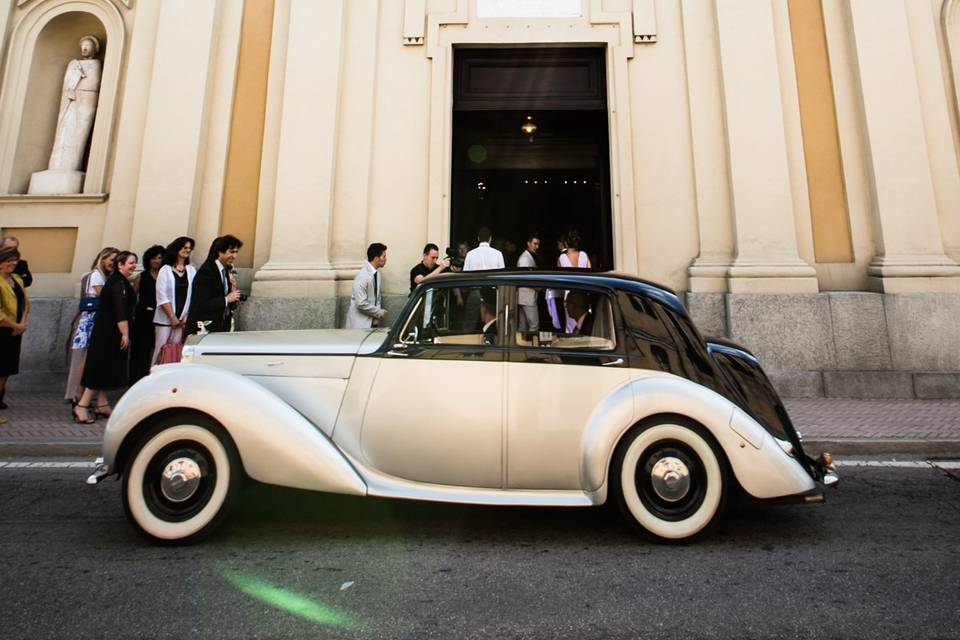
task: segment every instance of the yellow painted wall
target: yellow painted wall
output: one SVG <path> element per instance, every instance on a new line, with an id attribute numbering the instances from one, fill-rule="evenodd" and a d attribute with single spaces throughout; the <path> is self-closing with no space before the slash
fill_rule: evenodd
<path id="1" fill-rule="evenodd" d="M 262 152 L 274 0 L 247 0 L 244 5 L 236 89 L 232 118 L 220 229 L 221 234 L 232 233 L 245 243 L 247 250 L 241 252 L 238 260 L 239 266 L 250 267 L 253 263 L 261 157 Z"/>
<path id="2" fill-rule="evenodd" d="M 9 227 L 2 230 L 2 236 L 13 236 L 19 239 L 22 258 L 28 261 L 32 273 L 71 273 L 78 231 L 77 227 Z"/>

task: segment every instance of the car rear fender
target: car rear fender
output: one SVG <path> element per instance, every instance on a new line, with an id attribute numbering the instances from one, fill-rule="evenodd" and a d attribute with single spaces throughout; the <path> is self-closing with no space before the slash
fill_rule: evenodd
<path id="1" fill-rule="evenodd" d="M 128 390 L 117 404 L 105 430 L 103 444 L 104 461 L 114 469 L 118 453 L 129 445 L 128 438 L 135 438 L 159 416 L 168 416 L 177 411 L 199 412 L 209 416 L 223 426 L 235 443 L 247 475 L 260 482 L 296 488 L 354 495 L 366 495 L 366 485 L 352 466 L 323 432 L 275 394 L 239 374 L 202 364 L 174 364 L 159 367 Z"/>
<path id="2" fill-rule="evenodd" d="M 645 420 L 662 415 L 666 421 L 672 415 L 693 420 L 708 429 L 722 449 L 738 482 L 751 495 L 758 498 L 770 498 L 799 494 L 816 488 L 814 481 L 797 460 L 788 455 L 761 426 L 727 399 L 713 391 L 691 381 L 668 374 L 652 373 L 635 378 L 614 391 L 591 416 L 582 445 L 581 480 L 585 491 L 606 493 L 609 466 L 618 443 L 629 430 Z"/>

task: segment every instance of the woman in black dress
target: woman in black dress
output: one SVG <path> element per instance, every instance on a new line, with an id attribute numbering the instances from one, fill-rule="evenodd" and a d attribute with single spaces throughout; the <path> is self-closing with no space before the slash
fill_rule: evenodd
<path id="1" fill-rule="evenodd" d="M 127 250 L 117 254 L 115 272 L 110 276 L 101 290 L 99 308 L 91 336 L 81 383 L 85 390 L 79 402 L 74 408 L 74 421 L 90 425 L 95 419 L 90 415 L 90 403 L 94 396 L 107 390 L 123 388 L 128 385 L 128 361 L 130 342 L 129 330 L 136 303 L 136 295 L 129 279 L 137 267 L 137 255 Z M 109 416 L 109 404 L 96 407 L 98 413 Z"/>
<path id="2" fill-rule="evenodd" d="M 7 408 L 3 400 L 7 378 L 18 373 L 19 360 L 22 336 L 26 329 L 29 304 L 22 281 L 14 272 L 20 255 L 15 247 L 0 248 L 0 408 Z M 7 421 L 0 416 L 0 425 Z"/>
<path id="3" fill-rule="evenodd" d="M 143 257 L 144 269 L 137 278 L 133 286 L 137 294 L 137 301 L 131 339 L 132 343 L 130 358 L 130 385 L 149 374 L 154 348 L 155 332 L 153 323 L 156 307 L 156 282 L 159 271 L 163 263 L 164 246 L 154 245 L 145 251 Z"/>

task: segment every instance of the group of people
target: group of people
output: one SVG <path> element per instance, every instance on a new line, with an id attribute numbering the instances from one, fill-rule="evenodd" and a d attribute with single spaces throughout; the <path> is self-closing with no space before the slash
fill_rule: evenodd
<path id="1" fill-rule="evenodd" d="M 565 333 L 587 333 L 591 323 L 589 300 L 562 290 L 547 289 L 543 297 L 533 288 L 519 288 L 518 295 L 520 331 L 533 333 L 540 329 L 540 307 L 544 304 L 553 329 Z M 493 246 L 493 231 L 488 227 L 481 227 L 478 232 L 476 247 L 470 250 L 465 242 L 458 243 L 457 256 L 462 266 L 458 266 L 450 255 L 441 257 L 438 245 L 431 243 L 425 244 L 421 261 L 410 270 L 410 292 L 422 282 L 447 271 L 474 271 L 502 269 L 506 266 L 503 253 Z M 354 279 L 350 305 L 346 320 L 347 328 L 367 328 L 379 326 L 387 313 L 382 301 L 379 271 L 387 264 L 387 246 L 381 243 L 373 243 L 367 249 L 367 262 Z M 555 267 L 590 269 L 592 265 L 587 253 L 581 249 L 581 239 L 577 230 L 570 230 L 556 241 L 559 254 Z M 489 301 L 478 300 L 475 306 L 466 310 L 468 315 L 479 319 L 487 342 L 495 333 L 496 305 Z M 534 269 L 543 267 L 540 257 L 541 234 L 535 231 L 528 234 L 525 249 L 517 260 L 516 267 Z M 469 301 L 458 300 L 459 303 L 469 305 Z"/>
<path id="2" fill-rule="evenodd" d="M 135 253 L 108 247 L 102 249 L 81 281 L 81 298 L 70 347 L 70 358 L 65 397 L 71 405 L 74 422 L 89 424 L 99 417 L 109 416 L 112 410 L 106 392 L 128 386 L 147 374 L 151 366 L 161 360 L 165 345 L 179 346 L 186 335 L 201 331 L 226 331 L 231 329 L 233 312 L 244 296 L 238 289 L 234 262 L 243 243 L 231 234 L 213 240 L 206 259 L 198 269 L 190 264 L 196 241 L 186 236 L 179 237 L 165 247 L 156 244 L 144 252 L 144 269 L 134 278 L 139 259 Z"/>

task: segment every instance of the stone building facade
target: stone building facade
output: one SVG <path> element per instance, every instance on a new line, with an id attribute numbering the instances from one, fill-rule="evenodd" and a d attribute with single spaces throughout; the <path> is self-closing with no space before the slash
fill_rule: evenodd
<path id="1" fill-rule="evenodd" d="M 80 278 L 102 245 L 142 250 L 184 234 L 197 238 L 201 252 L 217 234 L 230 232 L 243 239 L 241 283 L 253 294 L 243 310 L 243 328 L 336 326 L 368 242 L 383 241 L 391 247 L 383 284 L 398 310 L 423 243 L 454 244 L 466 199 L 457 177 L 478 175 L 458 153 L 458 128 L 468 112 L 531 113 L 550 123 L 553 111 L 599 110 L 601 172 L 589 175 L 599 202 L 608 267 L 666 284 L 681 293 L 704 332 L 727 334 L 756 350 L 788 395 L 956 397 L 960 394 L 960 128 L 957 85 L 960 80 L 960 1 L 944 0 L 0 0 L 0 33 L 3 37 L 0 103 L 0 228 L 19 237 L 36 279 L 21 384 L 53 377 L 63 369 L 63 354 Z M 86 152 L 80 194 L 28 194 L 30 176 L 45 168 L 56 127 L 63 71 L 84 34 L 98 37 L 103 71 L 96 118 Z M 503 159 L 496 169 L 546 177 L 544 161 L 500 141 L 483 150 Z M 568 69 L 592 91 L 566 94 L 547 67 Z M 498 67 L 527 83 L 505 89 Z M 560 53 L 600 62 L 568 64 Z M 520 197 L 511 185 L 499 203 Z"/>

